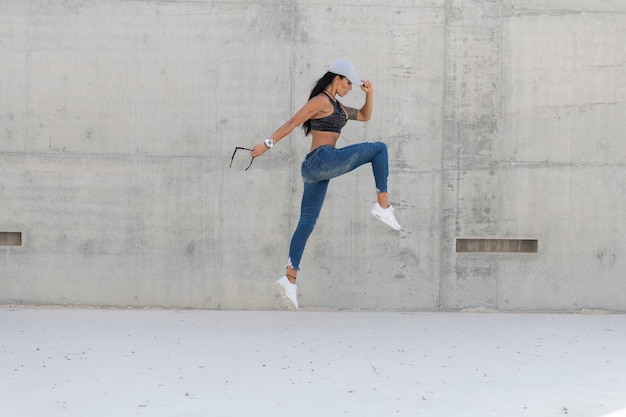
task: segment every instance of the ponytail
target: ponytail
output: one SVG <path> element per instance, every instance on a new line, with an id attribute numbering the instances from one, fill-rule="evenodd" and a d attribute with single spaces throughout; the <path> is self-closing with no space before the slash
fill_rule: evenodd
<path id="1" fill-rule="evenodd" d="M 321 93 L 325 88 L 325 87 L 329 85 L 337 74 L 330 72 L 325 73 L 317 82 L 312 90 L 310 95 L 309 100 Z M 310 119 L 303 123 L 302 127 L 305 133 L 305 136 L 309 136 L 311 129 Z M 339 76 L 343 78 L 343 76 Z"/>

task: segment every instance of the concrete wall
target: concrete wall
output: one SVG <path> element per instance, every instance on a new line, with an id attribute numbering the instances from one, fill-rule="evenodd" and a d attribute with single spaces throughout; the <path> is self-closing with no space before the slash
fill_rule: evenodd
<path id="1" fill-rule="evenodd" d="M 305 307 L 416 310 L 457 310 L 468 309 L 576 311 L 586 309 L 626 310 L 626 141 L 626 46 L 626 3 L 621 0 L 541 0 L 241 1 L 79 1 L 11 0 L 0 4 L 0 232 L 21 232 L 21 246 L 0 238 L 0 303 L 184 307 L 218 309 L 282 309 L 271 284 L 283 272 L 290 237 L 297 221 L 302 185 L 298 168 L 310 144 L 299 129 L 244 171 L 240 161 L 228 168 L 234 146 L 251 146 L 275 129 L 304 103 L 313 83 L 336 56 L 351 59 L 362 77 L 374 81 L 376 102 L 371 122 L 349 123 L 340 144 L 383 139 L 390 147 L 392 201 L 404 230 L 398 234 L 369 216 L 375 195 L 369 167 L 334 180 L 316 229 L 306 249 L 299 278 L 300 302 Z M 456 253 L 457 238 L 533 239 L 538 241 L 538 253 Z M 355 89 L 343 103 L 359 107 L 364 94 Z"/>

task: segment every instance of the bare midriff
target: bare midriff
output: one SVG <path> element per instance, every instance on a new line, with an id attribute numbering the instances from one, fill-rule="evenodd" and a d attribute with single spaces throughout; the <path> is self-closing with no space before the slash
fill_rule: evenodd
<path id="1" fill-rule="evenodd" d="M 319 131 L 311 130 L 312 139 L 310 152 L 322 146 L 331 146 L 335 147 L 340 135 L 338 133 L 332 132 L 323 131 Z"/>

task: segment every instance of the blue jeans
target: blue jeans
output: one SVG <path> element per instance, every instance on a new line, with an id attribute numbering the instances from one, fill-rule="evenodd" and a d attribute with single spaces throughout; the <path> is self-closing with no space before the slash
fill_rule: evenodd
<path id="1" fill-rule="evenodd" d="M 294 270 L 299 270 L 299 266 L 306 243 L 315 226 L 323 204 L 330 179 L 351 171 L 358 167 L 367 163 L 371 163 L 378 193 L 387 192 L 388 164 L 388 157 L 387 146 L 382 142 L 367 142 L 352 145 L 339 149 L 329 145 L 319 147 L 308 154 L 302 164 L 301 172 L 304 183 L 304 188 L 301 205 L 300 219 L 291 240 L 289 254 L 289 264 Z"/>

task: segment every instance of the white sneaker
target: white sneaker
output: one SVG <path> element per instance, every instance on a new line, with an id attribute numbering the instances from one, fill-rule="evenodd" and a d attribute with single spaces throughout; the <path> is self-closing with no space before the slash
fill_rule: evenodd
<path id="1" fill-rule="evenodd" d="M 377 201 L 371 210 L 372 215 L 380 220 L 392 228 L 396 230 L 401 230 L 401 227 L 397 221 L 394 215 L 394 210 L 392 205 L 385 209 L 380 206 Z"/>
<path id="2" fill-rule="evenodd" d="M 292 284 L 285 275 L 279 279 L 275 283 L 279 290 L 283 301 L 286 306 L 288 310 L 293 311 L 298 310 L 297 293 L 297 284 Z"/>

